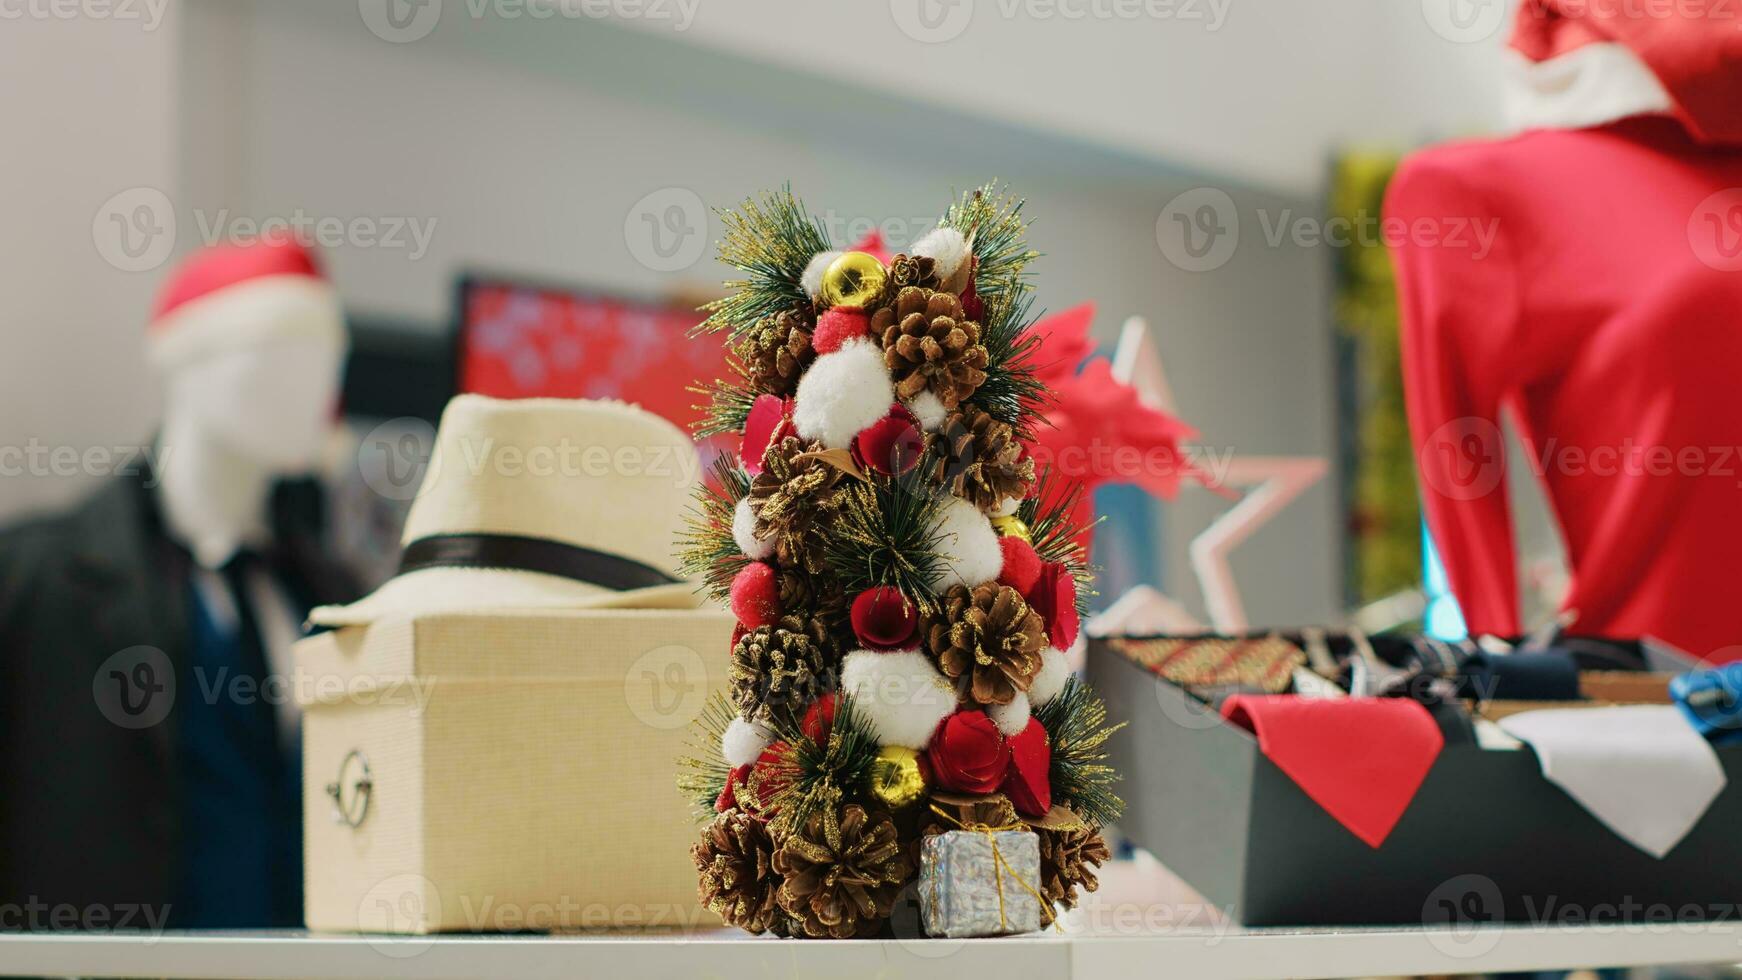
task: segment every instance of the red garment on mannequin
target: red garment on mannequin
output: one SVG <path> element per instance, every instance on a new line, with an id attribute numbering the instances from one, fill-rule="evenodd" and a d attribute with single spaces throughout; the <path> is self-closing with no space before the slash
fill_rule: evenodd
<path id="1" fill-rule="evenodd" d="M 1403 369 L 1427 520 L 1472 633 L 1520 633 L 1513 540 L 1496 425 L 1503 404 L 1510 408 L 1560 525 L 1573 576 L 1565 607 L 1578 611 L 1574 633 L 1620 637 L 1653 636 L 1718 662 L 1742 658 L 1742 312 L 1742 189 L 1742 152 L 1698 144 L 1672 117 L 1638 117 L 1593 129 L 1536 131 L 1506 140 L 1458 143 L 1430 149 L 1405 162 L 1389 188 L 1385 213 L 1404 228 L 1438 228 L 1442 242 L 1406 229 L 1393 246 L 1401 297 Z M 1468 230 L 1456 245 L 1448 240 L 1460 219 L 1495 232 L 1486 252 Z"/>

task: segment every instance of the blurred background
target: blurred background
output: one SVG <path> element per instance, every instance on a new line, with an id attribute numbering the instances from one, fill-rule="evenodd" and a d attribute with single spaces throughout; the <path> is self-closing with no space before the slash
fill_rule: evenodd
<path id="1" fill-rule="evenodd" d="M 838 4 L 704 0 L 349 0 L 321 3 L 137 0 L 90 4 L 23 1 L 0 7 L 0 118 L 5 225 L 0 230 L 0 446 L 16 449 L 0 488 L 0 522 L 72 503 L 111 474 L 88 450 L 150 445 L 161 405 L 142 353 L 152 295 L 177 258 L 203 245 L 287 228 L 316 245 L 342 297 L 353 341 L 343 401 L 350 437 L 331 457 L 344 543 L 355 562 L 380 578 L 415 478 L 407 475 L 443 401 L 455 391 L 633 397 L 682 417 L 688 405 L 679 381 L 712 371 L 717 350 L 687 351 L 678 338 L 727 273 L 712 257 L 719 208 L 788 181 L 840 244 L 877 230 L 891 252 L 922 234 L 955 194 L 997 177 L 1028 198 L 1039 307 L 1054 311 L 1095 303 L 1094 334 L 1110 353 L 1127 317 L 1145 318 L 1177 411 L 1208 455 L 1323 457 L 1329 471 L 1233 552 L 1232 567 L 1253 624 L 1343 623 L 1359 606 L 1424 583 L 1419 515 L 1397 366 L 1395 301 L 1377 224 L 1383 183 L 1401 152 L 1448 137 L 1491 133 L 1497 124 L 1499 63 L 1510 12 L 1504 0 L 992 0 L 905 0 Z M 1231 501 L 1191 486 L 1171 503 L 1116 488 L 1101 490 L 1103 601 L 1143 581 L 1206 614 L 1186 549 Z M 1553 577 L 1554 539 L 1530 489 L 1518 524 L 1527 586 Z"/>

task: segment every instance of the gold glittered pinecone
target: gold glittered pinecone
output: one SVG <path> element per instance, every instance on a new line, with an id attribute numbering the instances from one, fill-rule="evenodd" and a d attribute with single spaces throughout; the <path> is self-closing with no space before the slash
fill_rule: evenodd
<path id="1" fill-rule="evenodd" d="M 786 917 L 775 899 L 783 880 L 773 867 L 774 845 L 762 820 L 738 810 L 729 810 L 720 814 L 704 829 L 701 839 L 692 846 L 691 851 L 698 873 L 698 893 L 702 904 L 729 924 L 756 935 L 769 930 Z"/>
<path id="2" fill-rule="evenodd" d="M 809 443 L 789 435 L 765 454 L 763 471 L 753 479 L 749 492 L 750 506 L 756 520 L 756 536 L 775 541 L 775 558 L 780 565 L 800 568 L 814 575 L 823 571 L 824 561 L 822 536 L 815 530 L 819 523 L 832 518 L 839 507 L 838 488 L 842 475 L 839 469 L 816 458 L 804 458 L 804 454 L 822 449 L 821 443 Z"/>
<path id="3" fill-rule="evenodd" d="M 903 287 L 914 286 L 929 289 L 937 289 L 941 283 L 935 272 L 935 260 L 928 256 L 911 256 L 905 253 L 899 253 L 894 256 L 889 265 L 886 280 L 886 288 L 892 299 Z"/>
<path id="4" fill-rule="evenodd" d="M 797 567 L 783 567 L 778 570 L 777 583 L 780 610 L 789 614 L 797 614 L 825 622 L 839 622 L 845 617 L 848 605 L 847 598 L 838 579 L 827 575 L 815 575 Z"/>
<path id="5" fill-rule="evenodd" d="M 795 393 L 801 373 L 816 356 L 810 342 L 816 321 L 808 310 L 794 309 L 762 318 L 732 342 L 732 349 L 743 363 L 746 377 L 757 391 L 783 396 Z"/>
<path id="6" fill-rule="evenodd" d="M 934 437 L 940 450 L 939 477 L 955 495 L 983 510 L 990 509 L 1004 499 L 1021 499 L 1026 497 L 1035 480 L 1035 465 L 1033 459 L 1024 455 L 1024 449 L 1014 429 L 972 403 L 963 403 L 957 411 L 948 416 Z"/>
<path id="7" fill-rule="evenodd" d="M 875 310 L 869 331 L 881 340 L 887 365 L 896 384 L 896 395 L 906 400 L 929 388 L 947 409 L 953 409 L 984 383 L 990 356 L 980 340 L 980 325 L 964 318 L 960 300 L 952 295 L 915 286 L 901 288 L 892 303 Z"/>
<path id="8" fill-rule="evenodd" d="M 773 868 L 784 877 L 776 897 L 780 906 L 794 919 L 795 934 L 810 938 L 864 938 L 876 935 L 891 913 L 902 886 L 911 878 L 916 867 L 901 843 L 891 816 L 850 804 L 837 811 L 832 807 L 818 809 L 784 837 L 774 855 Z"/>
<path id="9" fill-rule="evenodd" d="M 733 648 L 728 674 L 731 696 L 743 716 L 753 722 L 776 723 L 802 717 L 803 709 L 829 687 L 839 656 L 839 648 L 822 621 L 786 615 L 773 625 L 759 627 L 743 634 Z"/>
<path id="10" fill-rule="evenodd" d="M 1043 620 L 1014 588 L 991 582 L 971 588 L 956 584 L 944 596 L 940 612 L 932 617 L 927 630 L 927 644 L 941 671 L 952 679 L 970 676 L 968 695 L 980 705 L 1009 704 L 1018 692 L 1026 692 L 1043 664 L 1041 653 L 1046 641 Z"/>
<path id="11" fill-rule="evenodd" d="M 1050 901 L 1068 909 L 1076 906 L 1079 888 L 1088 893 L 1099 889 L 1094 869 L 1110 860 L 1110 851 L 1097 826 L 1089 825 L 1079 828 L 1054 830 L 1034 828 L 1039 836 L 1041 892 Z"/>

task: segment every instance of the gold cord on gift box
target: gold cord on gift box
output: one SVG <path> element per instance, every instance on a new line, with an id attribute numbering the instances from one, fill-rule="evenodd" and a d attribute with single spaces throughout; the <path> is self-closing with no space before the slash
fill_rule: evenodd
<path id="1" fill-rule="evenodd" d="M 1023 879 L 1003 856 L 996 840 L 996 834 L 1000 832 L 1027 831 L 1032 832 L 1025 824 L 1018 822 L 998 826 L 963 821 L 933 803 L 929 805 L 932 812 L 965 832 L 985 834 L 994 857 L 994 877 L 998 900 L 1001 929 L 1008 929 L 1003 886 L 1003 872 L 1008 872 L 1010 878 L 1036 899 L 1040 910 L 1047 923 L 1053 926 L 1055 930 L 1062 931 L 1050 904 L 1035 887 Z M 935 908 L 938 904 L 937 881 L 935 875 L 932 882 L 932 901 Z"/>

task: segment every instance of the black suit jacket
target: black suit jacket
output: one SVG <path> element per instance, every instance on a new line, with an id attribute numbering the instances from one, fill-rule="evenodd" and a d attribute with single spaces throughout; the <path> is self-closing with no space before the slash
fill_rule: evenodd
<path id="1" fill-rule="evenodd" d="M 147 908 L 161 923 L 174 897 L 179 856 L 174 707 L 162 718 L 166 691 L 151 688 L 180 674 L 189 660 L 189 556 L 166 533 L 144 476 L 114 479 L 75 511 L 0 532 L 0 907 L 23 911 L 0 920 L 0 929 L 143 925 Z M 301 570 L 288 577 L 307 602 L 350 601 L 358 592 L 350 575 L 322 562 L 318 541 L 319 505 L 310 481 L 275 498 L 279 565 Z M 76 910 L 82 921 L 75 922 L 53 921 L 56 907 Z M 197 697 L 198 691 L 180 690 L 173 698 Z M 119 698 L 129 699 L 128 711 L 118 710 Z"/>

